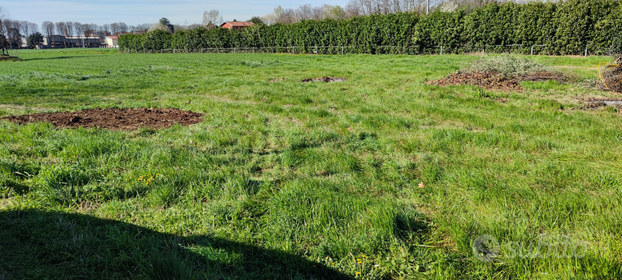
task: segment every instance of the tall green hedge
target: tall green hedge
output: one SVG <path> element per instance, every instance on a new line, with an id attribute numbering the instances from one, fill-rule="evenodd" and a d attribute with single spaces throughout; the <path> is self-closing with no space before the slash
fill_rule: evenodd
<path id="1" fill-rule="evenodd" d="M 490 4 L 469 13 L 464 11 L 446 12 L 436 12 L 426 16 L 410 13 L 365 16 L 344 20 L 303 21 L 293 24 L 256 25 L 242 30 L 210 29 L 199 28 L 170 34 L 161 30 L 139 35 L 129 34 L 119 37 L 120 51 L 159 51 L 165 49 L 193 50 L 211 48 L 268 48 L 276 52 L 291 52 L 291 46 L 298 46 L 296 52 L 313 53 L 316 46 L 331 47 L 317 51 L 332 53 L 344 52 L 351 53 L 424 53 L 437 52 L 440 45 L 447 52 L 459 53 L 485 49 L 489 51 L 508 50 L 498 45 L 517 45 L 512 48 L 515 52 L 528 53 L 533 45 L 544 45 L 533 50 L 537 52 L 551 54 L 582 54 L 586 47 L 591 53 L 622 52 L 622 4 L 616 0 L 569 0 L 556 3 L 534 2 L 522 5 L 513 3 Z"/>

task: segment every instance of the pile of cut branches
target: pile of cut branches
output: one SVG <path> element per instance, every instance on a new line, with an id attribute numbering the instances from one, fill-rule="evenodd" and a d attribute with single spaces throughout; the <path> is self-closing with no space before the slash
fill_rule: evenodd
<path id="1" fill-rule="evenodd" d="M 493 56 L 483 58 L 476 61 L 468 68 L 449 75 L 442 79 L 427 82 L 427 84 L 443 86 L 452 85 L 472 85 L 481 87 L 488 90 L 507 91 L 519 91 L 523 90 L 520 81 L 539 81 L 554 80 L 562 82 L 567 80 L 566 76 L 552 72 L 546 67 L 530 59 L 512 56 Z"/>
<path id="2" fill-rule="evenodd" d="M 619 93 L 622 93 L 622 56 L 616 56 L 614 62 L 610 63 L 603 67 L 599 67 L 600 75 L 601 80 L 604 85 L 606 89 Z"/>

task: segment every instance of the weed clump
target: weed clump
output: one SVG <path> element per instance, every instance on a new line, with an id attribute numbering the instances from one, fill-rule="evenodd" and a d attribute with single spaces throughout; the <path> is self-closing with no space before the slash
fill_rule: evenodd
<path id="1" fill-rule="evenodd" d="M 427 84 L 443 86 L 452 85 L 472 85 L 481 87 L 488 90 L 505 91 L 520 91 L 524 89 L 521 82 L 526 81 L 534 82 L 541 81 L 553 81 L 564 82 L 568 79 L 560 74 L 552 72 L 545 66 L 527 58 L 512 56 L 493 56 L 482 58 L 472 63 L 469 67 L 438 80 L 427 82 Z"/>
<path id="2" fill-rule="evenodd" d="M 498 73 L 503 75 L 508 78 L 516 78 L 540 72 L 549 72 L 549 69 L 543 65 L 533 60 L 524 57 L 508 56 L 491 56 L 482 58 L 474 62 L 468 69 L 471 72 L 477 72 Z"/>
<path id="3" fill-rule="evenodd" d="M 618 93 L 622 93 L 622 56 L 618 55 L 615 59 L 614 62 L 606 66 L 604 70 L 601 71 L 601 75 L 602 81 L 604 85 L 607 89 Z"/>

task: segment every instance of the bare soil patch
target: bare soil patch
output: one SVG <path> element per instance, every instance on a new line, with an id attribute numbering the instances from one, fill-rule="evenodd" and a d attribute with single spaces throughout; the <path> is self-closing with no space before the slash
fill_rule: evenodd
<path id="1" fill-rule="evenodd" d="M 122 109 L 112 108 L 107 109 L 92 109 L 75 112 L 47 113 L 39 113 L 27 115 L 15 116 L 11 116 L 2 118 L 16 123 L 25 124 L 33 122 L 49 122 L 60 128 L 97 127 L 115 130 L 135 130 L 141 128 L 161 129 L 170 127 L 176 124 L 187 125 L 198 123 L 203 121 L 202 114 L 173 108 L 161 109 L 135 108 L 126 108 Z"/>
<path id="2" fill-rule="evenodd" d="M 617 56 L 614 62 L 607 65 L 601 70 L 599 66 L 599 69 L 602 81 L 606 89 L 613 91 L 613 92 L 622 93 L 622 56 Z"/>
<path id="3" fill-rule="evenodd" d="M 580 110 L 592 110 L 607 106 L 604 102 L 596 101 L 594 102 L 589 102 L 585 104 L 585 105 L 578 108 Z"/>
<path id="4" fill-rule="evenodd" d="M 324 82 L 328 83 L 333 82 L 343 82 L 347 80 L 347 78 L 331 77 L 320 77 L 316 78 L 310 78 L 302 80 L 302 82 L 308 83 L 306 82 Z"/>
<path id="5" fill-rule="evenodd" d="M 426 84 L 443 86 L 456 85 L 472 85 L 481 87 L 488 90 L 501 91 L 522 91 L 524 87 L 519 83 L 522 81 L 540 81 L 553 80 L 563 82 L 567 81 L 566 77 L 562 75 L 543 71 L 515 77 L 508 77 L 500 73 L 482 72 L 463 72 L 459 71 L 439 80 L 429 81 L 425 82 Z"/>

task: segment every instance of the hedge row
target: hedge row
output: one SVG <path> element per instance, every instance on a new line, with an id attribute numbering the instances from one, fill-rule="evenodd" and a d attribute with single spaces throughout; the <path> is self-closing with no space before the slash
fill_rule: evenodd
<path id="1" fill-rule="evenodd" d="M 180 49 L 191 50 L 213 48 L 273 48 L 278 52 L 288 52 L 287 47 L 296 46 L 303 47 L 302 52 L 312 53 L 316 46 L 335 46 L 328 52 L 367 53 L 379 53 L 396 52 L 403 48 L 415 53 L 426 53 L 437 52 L 439 46 L 443 46 L 444 52 L 461 53 L 485 48 L 489 51 L 499 50 L 498 45 L 517 45 L 513 51 L 528 53 L 532 45 L 546 45 L 535 49 L 538 53 L 557 54 L 582 54 L 587 46 L 590 53 L 622 52 L 622 4 L 616 0 L 569 0 L 556 3 L 533 2 L 526 4 L 505 3 L 501 4 L 490 4 L 469 13 L 464 11 L 446 12 L 436 12 L 430 15 L 420 15 L 409 13 L 364 16 L 345 20 L 304 21 L 293 24 L 256 25 L 242 30 L 211 29 L 199 28 L 188 31 L 179 31 L 172 35 L 161 30 L 139 35 L 129 34 L 119 37 L 120 51 L 157 51 L 165 49 Z M 379 48 L 379 46 L 396 46 L 399 48 Z M 343 50 L 338 46 L 350 46 Z"/>

